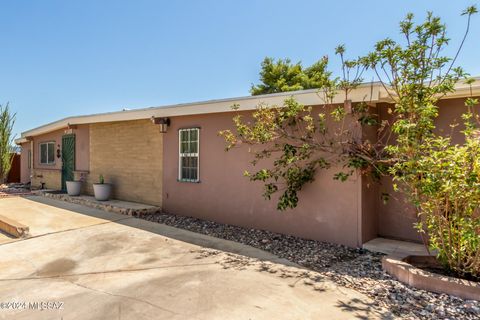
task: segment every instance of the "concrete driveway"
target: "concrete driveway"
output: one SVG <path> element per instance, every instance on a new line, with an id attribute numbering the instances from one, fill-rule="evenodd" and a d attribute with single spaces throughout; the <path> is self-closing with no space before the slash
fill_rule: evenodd
<path id="1" fill-rule="evenodd" d="M 0 247 L 0 319 L 242 319 L 330 319 L 377 318 L 386 317 L 370 307 L 371 300 L 356 291 L 337 287 L 334 283 L 327 281 L 312 285 L 305 281 L 308 272 L 270 254 L 251 247 L 133 218 L 35 196 L 0 199 L 0 213 L 30 226 L 32 238 L 21 240 L 6 240 Z"/>

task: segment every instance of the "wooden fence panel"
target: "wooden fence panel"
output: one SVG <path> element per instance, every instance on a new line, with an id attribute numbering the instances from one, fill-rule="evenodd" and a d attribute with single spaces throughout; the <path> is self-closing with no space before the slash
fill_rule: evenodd
<path id="1" fill-rule="evenodd" d="M 20 172 L 21 168 L 20 161 L 20 154 L 15 154 L 14 153 L 13 158 L 12 166 L 7 178 L 7 183 L 19 183 L 20 181 Z"/>

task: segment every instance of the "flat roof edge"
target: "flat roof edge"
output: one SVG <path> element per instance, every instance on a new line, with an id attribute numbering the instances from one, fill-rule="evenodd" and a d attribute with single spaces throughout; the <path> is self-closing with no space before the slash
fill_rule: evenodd
<path id="1" fill-rule="evenodd" d="M 102 113 L 68 117 L 22 132 L 21 137 L 15 141 L 31 136 L 35 136 L 47 133 L 61 129 L 71 125 L 86 124 L 102 122 L 127 121 L 133 120 L 148 119 L 154 116 L 162 117 L 205 114 L 211 113 L 228 112 L 234 111 L 230 108 L 234 104 L 240 104 L 240 110 L 252 110 L 260 103 L 264 102 L 272 105 L 282 103 L 285 97 L 293 96 L 302 103 L 312 105 L 324 104 L 319 94 L 318 88 L 298 91 L 284 92 L 270 94 L 219 99 L 168 105 Z M 353 102 L 369 101 L 374 103 L 385 102 L 389 102 L 389 98 L 380 82 L 370 82 L 368 83 L 363 83 L 350 93 L 351 98 Z M 459 83 L 455 92 L 445 98 L 467 97 L 470 93 L 470 86 L 463 83 Z M 480 77 L 476 77 L 473 87 L 475 94 L 480 95 Z M 341 103 L 343 98 L 343 92 L 338 92 L 333 103 Z"/>

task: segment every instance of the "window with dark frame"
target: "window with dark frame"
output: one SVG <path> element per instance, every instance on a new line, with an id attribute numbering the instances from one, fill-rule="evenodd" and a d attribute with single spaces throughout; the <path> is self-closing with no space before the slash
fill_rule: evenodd
<path id="1" fill-rule="evenodd" d="M 55 163 L 55 142 L 43 142 L 45 143 L 40 143 L 40 164 L 46 164 L 50 165 Z"/>
<path id="2" fill-rule="evenodd" d="M 28 169 L 31 169 L 31 165 L 32 155 L 31 150 L 28 150 Z"/>
<path id="3" fill-rule="evenodd" d="M 179 129 L 179 180 L 187 182 L 198 182 L 199 180 L 199 128 L 191 128 L 187 129 Z"/>

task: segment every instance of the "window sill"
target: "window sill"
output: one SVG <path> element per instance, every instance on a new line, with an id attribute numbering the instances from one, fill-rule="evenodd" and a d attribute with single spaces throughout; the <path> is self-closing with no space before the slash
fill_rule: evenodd
<path id="1" fill-rule="evenodd" d="M 187 180 L 177 179 L 177 182 L 184 183 L 190 183 L 197 184 L 201 182 L 200 180 L 195 181 Z"/>
<path id="2" fill-rule="evenodd" d="M 47 167 L 37 166 L 32 170 L 47 171 L 62 171 L 62 169 L 61 168 Z"/>

